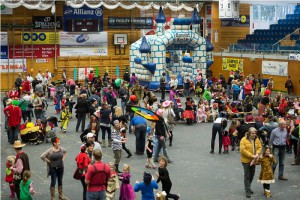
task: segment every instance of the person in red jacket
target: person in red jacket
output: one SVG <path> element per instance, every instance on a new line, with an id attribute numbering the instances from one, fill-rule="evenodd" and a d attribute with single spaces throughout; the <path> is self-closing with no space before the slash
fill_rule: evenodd
<path id="1" fill-rule="evenodd" d="M 12 89 L 9 93 L 9 98 L 14 99 L 18 99 L 19 95 L 18 91 L 17 91 L 15 86 L 14 85 Z"/>
<path id="2" fill-rule="evenodd" d="M 30 92 L 31 88 L 31 86 L 29 85 L 31 85 L 30 81 L 25 78 L 22 83 L 22 91 L 23 93 L 27 93 Z"/>
<path id="3" fill-rule="evenodd" d="M 249 80 L 246 80 L 244 87 L 244 92 L 245 96 L 246 96 L 251 93 L 252 89 L 252 86 L 249 82 Z"/>
<path id="4" fill-rule="evenodd" d="M 19 130 L 20 125 L 22 116 L 22 113 L 20 107 L 18 107 L 19 103 L 19 101 L 17 100 L 13 100 L 12 103 L 12 105 L 10 105 L 5 108 L 4 109 L 4 113 L 5 115 L 8 119 L 8 124 L 7 124 L 10 130 L 10 143 L 13 144 L 14 144 L 14 142 L 18 140 Z"/>

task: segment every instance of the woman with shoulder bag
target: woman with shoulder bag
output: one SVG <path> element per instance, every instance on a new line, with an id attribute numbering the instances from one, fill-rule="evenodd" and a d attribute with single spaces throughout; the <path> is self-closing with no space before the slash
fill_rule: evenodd
<path id="1" fill-rule="evenodd" d="M 163 111 L 163 117 L 165 121 L 170 134 L 169 139 L 169 146 L 172 146 L 173 135 L 173 131 L 175 123 L 175 116 L 176 116 L 172 108 L 171 107 L 171 101 L 167 101 L 169 100 L 166 101 L 162 103 Z"/>
<path id="2" fill-rule="evenodd" d="M 47 178 L 50 174 L 51 178 L 51 183 L 50 188 L 51 196 L 51 200 L 55 200 L 55 192 L 56 176 L 58 180 L 58 186 L 59 198 L 60 200 L 64 200 L 68 199 L 62 194 L 62 183 L 64 170 L 64 166 L 63 162 L 66 156 L 67 151 L 62 147 L 60 147 L 60 138 L 54 136 L 51 140 L 53 147 L 50 148 L 41 155 L 42 160 L 47 162 L 47 171 L 48 169 Z"/>

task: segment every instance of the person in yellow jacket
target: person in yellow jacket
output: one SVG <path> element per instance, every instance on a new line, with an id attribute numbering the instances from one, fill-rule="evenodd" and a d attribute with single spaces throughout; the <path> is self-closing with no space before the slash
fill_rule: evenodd
<path id="1" fill-rule="evenodd" d="M 251 126 L 245 136 L 240 142 L 240 146 L 241 160 L 244 170 L 244 184 L 246 192 L 246 196 L 247 198 L 251 198 L 251 194 L 253 194 L 253 192 L 251 189 L 251 185 L 255 172 L 255 163 L 254 165 L 252 161 L 258 159 L 260 154 L 262 150 L 262 145 L 260 140 L 256 136 L 257 130 L 252 127 Z"/>
<path id="2" fill-rule="evenodd" d="M 68 126 L 69 120 L 69 119 L 71 116 L 71 114 L 69 110 L 69 106 L 70 105 L 66 104 L 64 109 L 62 110 L 61 117 L 61 128 L 63 131 L 65 133 Z"/>

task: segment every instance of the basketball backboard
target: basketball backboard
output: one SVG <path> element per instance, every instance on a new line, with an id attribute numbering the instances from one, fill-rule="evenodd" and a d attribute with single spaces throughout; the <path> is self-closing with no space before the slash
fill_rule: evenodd
<path id="1" fill-rule="evenodd" d="M 114 45 L 119 45 L 121 44 L 126 45 L 127 43 L 127 34 L 114 34 Z"/>

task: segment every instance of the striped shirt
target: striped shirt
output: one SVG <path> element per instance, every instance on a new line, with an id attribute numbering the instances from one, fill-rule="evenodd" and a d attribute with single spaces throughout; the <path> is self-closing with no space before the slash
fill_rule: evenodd
<path id="1" fill-rule="evenodd" d="M 119 131 L 118 131 L 114 129 L 112 131 L 111 137 L 112 145 L 112 149 L 115 150 L 121 150 L 122 148 L 122 138 Z"/>

